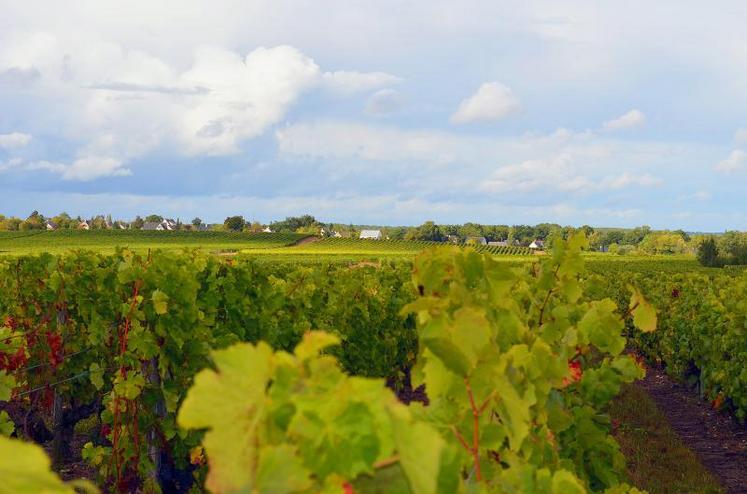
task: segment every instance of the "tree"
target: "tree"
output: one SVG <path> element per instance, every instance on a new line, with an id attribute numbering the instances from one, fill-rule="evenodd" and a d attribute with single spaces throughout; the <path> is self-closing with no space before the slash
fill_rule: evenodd
<path id="1" fill-rule="evenodd" d="M 152 214 L 150 215 L 149 215 L 145 218 L 145 222 L 155 223 L 159 223 L 163 221 L 163 217 L 158 215 Z"/>
<path id="2" fill-rule="evenodd" d="M 314 226 L 315 227 L 319 227 L 324 226 L 319 222 L 312 215 L 304 215 L 299 217 L 287 217 L 282 221 L 271 223 L 270 228 L 275 232 L 295 232 L 301 228 Z"/>
<path id="3" fill-rule="evenodd" d="M 228 230 L 238 232 L 242 231 L 244 227 L 245 223 L 243 216 L 234 216 L 230 217 L 227 217 L 224 222 L 224 227 Z"/>
<path id="4" fill-rule="evenodd" d="M 708 237 L 699 244 L 697 254 L 697 258 L 701 265 L 708 267 L 715 267 L 719 266 L 719 250 L 715 240 L 713 237 Z"/>
<path id="5" fill-rule="evenodd" d="M 198 217 L 195 217 L 191 222 L 195 229 L 199 228 L 202 224 L 202 220 Z"/>
<path id="6" fill-rule="evenodd" d="M 631 245 L 638 245 L 647 235 L 651 233 L 651 228 L 648 226 L 641 226 L 625 232 L 624 237 L 624 243 Z"/>
<path id="7" fill-rule="evenodd" d="M 139 215 L 135 217 L 135 218 L 131 223 L 131 227 L 135 229 L 140 229 L 144 226 L 144 221 Z"/>

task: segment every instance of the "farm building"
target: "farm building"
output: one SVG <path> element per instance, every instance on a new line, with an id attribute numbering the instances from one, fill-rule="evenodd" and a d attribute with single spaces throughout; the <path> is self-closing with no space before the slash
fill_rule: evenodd
<path id="1" fill-rule="evenodd" d="M 360 239 L 367 239 L 380 240 L 383 238 L 380 230 L 362 230 L 360 234 Z"/>
<path id="2" fill-rule="evenodd" d="M 471 237 L 467 237 L 466 242 L 467 244 L 476 245 L 487 245 L 487 241 L 485 237 L 479 236 L 469 236 Z"/>
<path id="3" fill-rule="evenodd" d="M 58 225 L 55 223 L 51 221 L 47 221 L 46 224 L 46 230 L 51 231 L 57 230 L 58 229 Z"/>
<path id="4" fill-rule="evenodd" d="M 544 242 L 541 240 L 534 240 L 529 246 L 530 249 L 537 250 L 542 250 L 544 247 Z"/>

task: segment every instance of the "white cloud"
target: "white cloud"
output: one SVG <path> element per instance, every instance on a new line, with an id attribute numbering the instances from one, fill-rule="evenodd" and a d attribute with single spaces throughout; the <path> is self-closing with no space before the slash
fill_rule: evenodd
<path id="1" fill-rule="evenodd" d="M 13 149 L 23 147 L 25 146 L 32 140 L 32 136 L 28 134 L 18 132 L 14 132 L 9 134 L 0 134 L 0 148 L 5 149 Z"/>
<path id="2" fill-rule="evenodd" d="M 385 116 L 390 115 L 398 111 L 402 106 L 404 101 L 400 93 L 391 89 L 383 89 L 374 93 L 368 100 L 364 110 L 366 114 L 376 116 Z"/>
<path id="3" fill-rule="evenodd" d="M 715 165 L 714 170 L 724 173 L 732 173 L 743 170 L 747 167 L 747 153 L 741 150 L 733 150 L 727 158 Z"/>
<path id="4" fill-rule="evenodd" d="M 660 185 L 662 180 L 647 173 L 642 175 L 635 175 L 629 172 L 625 172 L 619 175 L 611 175 L 598 179 L 582 174 L 574 163 L 574 157 L 567 153 L 563 153 L 550 159 L 529 160 L 516 164 L 502 167 L 497 170 L 486 180 L 481 183 L 479 188 L 484 191 L 506 193 L 524 193 L 554 190 L 571 193 L 589 193 L 610 190 L 618 190 L 633 186 L 650 187 Z"/>
<path id="5" fill-rule="evenodd" d="M 678 196 L 678 201 L 685 202 L 693 201 L 704 202 L 709 201 L 712 197 L 712 193 L 707 190 L 697 190 L 695 192 Z"/>
<path id="6" fill-rule="evenodd" d="M 203 45 L 194 49 L 191 62 L 183 68 L 142 50 L 125 48 L 117 44 L 98 40 L 73 41 L 53 36 L 21 33 L 10 36 L 8 44 L 0 44 L 0 70 L 35 70 L 39 75 L 37 84 L 29 89 L 49 97 L 56 106 L 68 107 L 67 111 L 57 113 L 63 120 L 55 124 L 76 140 L 86 142 L 63 174 L 63 178 L 74 180 L 90 180 L 105 176 L 128 175 L 127 163 L 165 145 L 182 154 L 219 156 L 238 153 L 242 143 L 258 136 L 282 120 L 293 105 L 305 92 L 321 87 L 341 95 L 371 89 L 400 82 L 400 78 L 381 72 L 364 73 L 351 71 L 322 72 L 314 60 L 292 46 L 258 47 L 245 56 L 220 47 Z M 11 134 L 0 139 L 0 145 L 7 147 L 20 141 L 21 134 Z"/>
<path id="7" fill-rule="evenodd" d="M 737 144 L 747 144 L 747 128 L 740 128 L 735 132 L 734 139 Z"/>
<path id="8" fill-rule="evenodd" d="M 506 117 L 516 112 L 520 109 L 520 102 L 509 87 L 499 82 L 489 82 L 481 85 L 477 92 L 468 98 L 464 99 L 460 104 L 458 109 L 451 117 L 451 122 L 457 124 L 461 124 L 473 122 L 498 120 Z"/>
<path id="9" fill-rule="evenodd" d="M 202 48 L 197 51 L 194 64 L 179 80 L 186 86 L 207 88 L 206 94 L 190 95 L 176 107 L 180 137 L 190 154 L 206 154 L 217 155 L 237 152 L 240 142 L 259 135 L 270 126 L 280 121 L 291 106 L 303 92 L 316 85 L 320 72 L 313 60 L 291 46 L 280 46 L 273 48 L 257 48 L 243 58 L 233 52 L 218 48 Z"/>
<path id="10" fill-rule="evenodd" d="M 633 109 L 617 118 L 604 122 L 604 128 L 608 130 L 617 130 L 637 128 L 643 126 L 646 121 L 646 117 L 644 113 L 636 109 Z"/>
<path id="11" fill-rule="evenodd" d="M 325 72 L 322 77 L 322 84 L 328 89 L 345 94 L 368 91 L 397 84 L 403 81 L 401 78 L 384 72 L 371 72 L 365 73 L 353 71 L 337 71 L 333 72 Z"/>
<path id="12" fill-rule="evenodd" d="M 628 172 L 626 172 L 619 175 L 606 177 L 599 182 L 599 187 L 603 189 L 620 189 L 632 186 L 649 187 L 657 186 L 663 184 L 662 180 L 647 173 L 639 176 L 634 175 Z"/>

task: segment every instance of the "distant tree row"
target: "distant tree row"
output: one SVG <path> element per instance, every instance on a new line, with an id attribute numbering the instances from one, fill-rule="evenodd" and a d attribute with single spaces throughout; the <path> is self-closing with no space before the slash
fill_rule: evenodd
<path id="1" fill-rule="evenodd" d="M 727 232 L 717 237 L 711 236 L 705 237 L 700 240 L 697 252 L 697 258 L 702 265 L 710 267 L 722 267 L 726 265 L 747 265 L 747 233 L 732 231 Z"/>

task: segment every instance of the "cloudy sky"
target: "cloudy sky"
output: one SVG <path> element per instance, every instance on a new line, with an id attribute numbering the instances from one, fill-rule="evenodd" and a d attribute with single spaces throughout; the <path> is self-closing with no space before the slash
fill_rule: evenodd
<path id="1" fill-rule="evenodd" d="M 743 2 L 658 1 L 595 2 L 581 1 L 330 1 L 326 0 L 65 2 L 0 0 L 0 212 L 25 216 L 35 208 L 50 215 L 63 210 L 75 215 L 106 213 L 123 218 L 154 212 L 218 222 L 230 213 L 264 221 L 307 212 L 327 221 L 386 224 L 417 224 L 430 218 L 438 222 L 533 223 L 548 221 L 599 226 L 651 226 L 713 231 L 747 226 L 747 5 Z"/>

